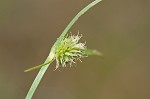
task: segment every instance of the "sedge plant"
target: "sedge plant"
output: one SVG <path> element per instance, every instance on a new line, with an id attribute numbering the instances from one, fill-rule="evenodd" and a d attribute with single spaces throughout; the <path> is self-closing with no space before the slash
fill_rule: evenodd
<path id="1" fill-rule="evenodd" d="M 81 38 L 83 36 L 78 33 L 77 35 L 70 34 L 72 35 L 67 35 L 67 34 L 69 30 L 74 24 L 78 19 L 80 17 L 91 8 L 95 5 L 99 3 L 102 0 L 95 0 L 80 11 L 70 22 L 64 30 L 60 36 L 57 40 L 52 47 L 48 56 L 43 64 L 30 68 L 24 71 L 27 72 L 36 69 L 40 68 L 39 72 L 36 77 L 31 86 L 27 94 L 25 99 L 32 99 L 33 95 L 46 71 L 51 63 L 55 60 L 56 60 L 56 66 L 55 70 L 59 68 L 60 66 L 65 67 L 69 64 L 71 66 L 73 62 L 74 63 L 77 61 L 75 60 L 80 60 L 80 59 L 88 56 L 89 55 L 102 55 L 101 53 L 95 50 L 87 49 L 87 48 L 84 43 L 79 42 L 79 41 Z"/>

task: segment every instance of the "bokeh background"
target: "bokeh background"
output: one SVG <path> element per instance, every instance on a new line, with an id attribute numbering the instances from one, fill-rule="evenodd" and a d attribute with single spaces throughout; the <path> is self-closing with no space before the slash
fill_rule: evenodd
<path id="1" fill-rule="evenodd" d="M 33 99 L 150 99 L 150 19 L 150 0 L 104 0 L 97 5 L 80 18 L 70 31 L 74 34 L 79 30 L 83 37 L 82 42 L 86 41 L 88 48 L 96 49 L 100 51 L 104 54 L 104 57 L 93 56 L 83 59 L 83 63 L 79 62 L 71 68 L 61 68 L 61 72 L 57 71 L 53 71 L 56 63 L 51 64 L 34 95 Z M 51 47 L 71 19 L 83 8 L 93 0 L 0 0 L 0 99 L 24 99 L 34 79 L 38 72 L 38 70 L 26 73 L 22 72 L 26 69 L 43 63 L 46 58 L 47 57 Z"/>

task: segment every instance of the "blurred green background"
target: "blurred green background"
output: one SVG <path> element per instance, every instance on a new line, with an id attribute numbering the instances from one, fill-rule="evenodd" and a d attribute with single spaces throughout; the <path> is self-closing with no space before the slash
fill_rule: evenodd
<path id="1" fill-rule="evenodd" d="M 35 94 L 34 95 L 33 99 L 150 99 L 150 19 L 150 0 L 104 0 L 97 5 L 80 18 L 70 31 L 74 34 L 79 30 L 83 37 L 82 42 L 86 41 L 88 48 L 96 49 L 100 51 L 104 54 L 104 58 L 96 56 L 92 56 L 88 58 L 83 59 L 83 63 L 79 62 L 72 67 L 74 68 L 61 68 L 61 72 L 57 71 L 53 71 L 55 67 L 55 63 L 52 64 L 46 73 Z M 22 72 L 26 69 L 39 64 L 43 63 L 47 56 L 51 47 L 71 19 L 83 8 L 93 0 L 0 0 L 0 72 L 0 99 L 24 99 L 34 79 L 38 72 L 38 70 L 26 73 Z"/>

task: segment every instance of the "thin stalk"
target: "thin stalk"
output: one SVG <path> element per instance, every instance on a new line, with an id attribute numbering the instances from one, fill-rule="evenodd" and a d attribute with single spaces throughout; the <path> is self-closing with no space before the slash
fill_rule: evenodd
<path id="1" fill-rule="evenodd" d="M 30 88 L 25 99 L 31 99 L 33 95 L 41 80 L 49 66 L 53 61 L 54 59 L 54 54 L 51 52 L 47 58 L 45 62 L 45 63 L 49 62 L 50 63 L 42 67 L 37 75 Z"/>
<path id="2" fill-rule="evenodd" d="M 55 58 L 55 52 L 57 48 L 57 47 L 63 39 L 69 30 L 74 24 L 78 19 L 80 17 L 87 11 L 95 5 L 101 1 L 102 0 L 96 0 L 94 1 L 88 5 L 77 14 L 67 26 L 64 30 L 60 36 L 54 44 L 52 48 L 51 47 L 51 51 L 49 55 L 44 63 L 45 64 L 47 65 L 43 66 L 43 64 L 38 74 L 33 82 L 33 83 L 30 88 L 25 99 L 31 99 L 33 95 L 35 92 L 35 91 L 39 84 L 42 78 L 49 66 L 52 61 L 53 63 L 53 61 Z"/>
<path id="3" fill-rule="evenodd" d="M 78 19 L 80 17 L 91 8 L 95 5 L 99 3 L 99 2 L 103 0 L 96 0 L 94 1 L 81 10 L 70 22 L 64 30 L 58 39 L 55 43 L 53 49 L 52 47 L 52 52 L 53 50 L 56 51 L 54 50 L 58 47 L 57 46 L 62 40 L 68 32 L 69 30 L 74 24 Z"/>

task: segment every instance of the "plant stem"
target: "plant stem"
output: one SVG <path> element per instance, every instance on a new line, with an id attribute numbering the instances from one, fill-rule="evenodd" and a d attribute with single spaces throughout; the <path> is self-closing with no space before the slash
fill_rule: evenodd
<path id="1" fill-rule="evenodd" d="M 41 68 L 34 81 L 33 80 L 33 84 L 31 86 L 25 99 L 31 99 L 33 95 L 41 80 L 48 67 L 50 64 L 51 63 L 53 62 L 54 58 L 54 54 L 51 52 L 47 58 L 45 62 L 46 64 L 48 62 L 50 63 L 46 65 Z M 51 62 L 49 62 L 49 61 L 50 61 Z"/>
<path id="2" fill-rule="evenodd" d="M 70 22 L 64 30 L 58 39 L 55 43 L 53 49 L 52 47 L 52 51 L 56 51 L 54 50 L 58 47 L 57 46 L 62 40 L 65 36 L 69 30 L 74 24 L 78 19 L 80 17 L 91 8 L 95 5 L 99 3 L 99 2 L 103 0 L 96 0 L 94 1 L 81 10 Z"/>
<path id="3" fill-rule="evenodd" d="M 30 88 L 30 90 L 29 90 L 25 99 L 31 99 L 33 95 L 41 80 L 44 74 L 49 66 L 52 61 L 53 63 L 53 61 L 55 58 L 55 52 L 57 48 L 57 47 L 63 39 L 69 30 L 74 24 L 78 19 L 80 17 L 87 11 L 95 5 L 101 1 L 102 0 L 96 0 L 94 1 L 88 5 L 77 14 L 68 25 L 64 30 L 60 36 L 54 44 L 52 48 L 51 47 L 51 51 L 49 55 L 44 63 L 49 63 L 44 66 L 42 66 L 38 74 L 33 82 L 33 83 Z"/>

